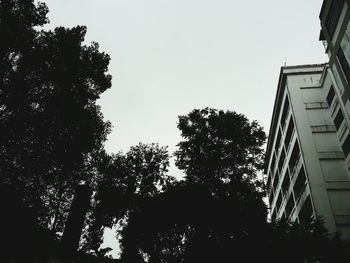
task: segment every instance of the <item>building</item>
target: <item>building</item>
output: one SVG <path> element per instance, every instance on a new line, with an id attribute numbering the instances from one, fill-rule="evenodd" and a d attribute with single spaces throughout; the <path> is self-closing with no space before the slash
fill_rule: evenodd
<path id="1" fill-rule="evenodd" d="M 324 0 L 323 3 L 320 14 L 321 28 L 320 35 L 320 39 L 324 44 L 327 53 L 329 57 L 329 65 L 331 78 L 333 79 L 333 87 L 338 98 L 339 107 L 341 108 L 346 120 L 346 124 L 349 128 L 350 104 L 350 27 L 350 0 Z M 345 140 L 350 140 L 341 134 L 339 135 L 340 144 L 345 146 Z M 349 167 L 350 157 L 346 153 L 346 161 Z"/>
<path id="2" fill-rule="evenodd" d="M 333 74 L 328 64 L 290 66 L 281 68 L 267 146 L 264 172 L 266 176 L 271 219 L 278 219 L 285 218 L 294 222 L 299 222 L 311 217 L 321 216 L 330 232 L 341 231 L 345 237 L 350 237 L 350 182 L 348 157 L 350 150 L 349 119 L 348 114 L 344 114 L 346 106 L 341 102 L 343 97 L 336 85 Z"/>
<path id="3" fill-rule="evenodd" d="M 341 102 L 346 106 L 347 114 L 350 115 L 350 104 L 349 100 L 350 94 L 350 20 L 350 0 L 324 0 L 323 3 L 320 14 L 321 28 L 320 35 L 320 39 L 324 44 L 327 53 L 329 57 L 329 66 L 334 76 L 335 86 L 338 89 L 341 96 Z"/>

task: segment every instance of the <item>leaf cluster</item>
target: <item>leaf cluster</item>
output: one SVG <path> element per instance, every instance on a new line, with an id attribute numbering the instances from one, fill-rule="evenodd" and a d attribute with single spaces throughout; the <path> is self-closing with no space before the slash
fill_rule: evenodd
<path id="1" fill-rule="evenodd" d="M 0 155 L 0 183 L 14 188 L 28 206 L 35 208 L 40 224 L 54 232 L 62 232 L 75 187 L 80 181 L 93 182 L 95 174 L 86 169 L 91 167 L 94 152 L 100 152 L 111 128 L 110 122 L 104 121 L 101 109 L 95 102 L 103 92 L 111 87 L 111 76 L 107 73 L 110 57 L 99 50 L 98 44 L 84 45 L 86 27 L 80 26 L 69 28 L 58 27 L 52 31 L 38 30 L 48 22 L 47 16 L 48 8 L 44 3 L 37 3 L 32 0 L 1 0 L 0 5 L 0 32 L 2 39 L 0 46 Z"/>

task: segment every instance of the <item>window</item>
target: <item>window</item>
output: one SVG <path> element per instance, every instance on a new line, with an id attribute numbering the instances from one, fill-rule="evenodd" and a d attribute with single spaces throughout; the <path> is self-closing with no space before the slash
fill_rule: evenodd
<path id="1" fill-rule="evenodd" d="M 343 51 L 341 47 L 340 47 L 337 54 L 337 57 L 341 66 L 347 81 L 350 83 L 350 67 Z"/>
<path id="2" fill-rule="evenodd" d="M 288 219 L 291 213 L 294 208 L 295 203 L 294 202 L 293 196 L 291 194 L 290 196 L 287 203 L 285 211 L 286 211 L 286 218 Z"/>
<path id="3" fill-rule="evenodd" d="M 276 157 L 275 159 L 275 155 L 273 152 L 273 157 L 271 162 L 270 171 L 273 172 L 275 165 Z"/>
<path id="4" fill-rule="evenodd" d="M 274 197 L 274 195 L 273 191 L 271 191 L 269 197 L 269 203 L 271 207 Z"/>
<path id="5" fill-rule="evenodd" d="M 271 172 L 270 172 L 267 178 L 266 187 L 267 185 L 267 190 L 269 191 L 271 187 Z"/>
<path id="6" fill-rule="evenodd" d="M 276 211 L 278 211 L 281 205 L 282 201 L 282 196 L 281 192 L 280 192 L 277 199 L 276 204 L 276 208 L 275 206 Z"/>
<path id="7" fill-rule="evenodd" d="M 292 135 L 294 129 L 294 125 L 293 118 L 290 118 L 290 120 L 286 134 L 285 141 L 284 140 L 285 147 L 288 151 L 288 148 Z"/>
<path id="8" fill-rule="evenodd" d="M 279 179 L 278 176 L 275 176 L 273 184 L 273 188 L 275 192 L 277 190 L 276 187 L 277 189 Z"/>
<path id="9" fill-rule="evenodd" d="M 282 171 L 283 166 L 285 158 L 285 153 L 284 148 L 281 153 L 278 165 L 279 171 Z"/>
<path id="10" fill-rule="evenodd" d="M 331 86 L 326 99 L 329 105 L 331 105 L 335 96 L 335 92 L 333 86 Z"/>
<path id="11" fill-rule="evenodd" d="M 332 38 L 336 28 L 344 2 L 344 0 L 333 0 L 328 13 L 325 23 L 326 28 L 331 38 Z"/>
<path id="12" fill-rule="evenodd" d="M 342 113 L 341 109 L 339 109 L 337 114 L 334 120 L 334 123 L 337 129 L 338 130 L 342 123 L 344 119 L 343 113 Z"/>
<path id="13" fill-rule="evenodd" d="M 289 108 L 289 101 L 287 95 L 284 103 L 284 105 L 283 110 L 280 123 L 281 123 L 282 129 L 284 128 L 286 120 L 286 118 Z"/>
<path id="14" fill-rule="evenodd" d="M 349 154 L 350 150 L 350 134 L 348 134 L 343 144 L 342 145 L 342 149 L 344 153 L 344 154 L 346 158 Z"/>
<path id="15" fill-rule="evenodd" d="M 279 148 L 281 137 L 281 132 L 279 129 L 278 135 L 276 141 L 276 142 L 275 146 L 276 152 Z"/>
<path id="16" fill-rule="evenodd" d="M 299 172 L 297 179 L 294 184 L 294 187 L 293 187 L 295 198 L 298 199 L 303 191 L 306 183 L 306 177 L 304 168 L 302 167 Z"/>
<path id="17" fill-rule="evenodd" d="M 284 177 L 282 184 L 282 189 L 285 195 L 287 194 L 289 188 L 290 182 L 289 174 L 288 169 Z"/>
<path id="18" fill-rule="evenodd" d="M 293 170 L 296 163 L 297 163 L 299 156 L 300 152 L 298 143 L 296 140 L 292 151 L 292 152 L 289 162 L 289 168 L 291 172 L 291 174 Z"/>

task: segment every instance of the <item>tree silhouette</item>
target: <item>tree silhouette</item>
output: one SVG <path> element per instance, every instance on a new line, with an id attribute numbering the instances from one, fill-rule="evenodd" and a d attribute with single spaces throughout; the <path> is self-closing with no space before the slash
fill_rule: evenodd
<path id="1" fill-rule="evenodd" d="M 225 111 L 206 108 L 201 110 L 196 109 L 184 116 L 179 116 L 179 120 L 178 127 L 184 140 L 178 144 L 179 148 L 175 153 L 176 158 L 176 165 L 185 172 L 186 178 L 189 182 L 202 183 L 211 186 L 241 182 L 251 183 L 255 181 L 257 171 L 262 169 L 264 153 L 262 147 L 266 138 L 265 134 L 256 121 L 249 122 L 245 116 L 231 111 Z"/>
<path id="2" fill-rule="evenodd" d="M 33 210 L 33 209 L 24 206 L 23 202 L 13 189 L 8 186 L 0 185 L 0 209 L 1 213 L 0 222 L 0 230 L 1 234 L 0 238 L 1 244 L 0 262 L 46 262 L 54 253 L 58 245 L 52 233 L 46 229 L 39 226 L 38 221 Z"/>
<path id="3" fill-rule="evenodd" d="M 350 254 L 350 244 L 349 240 L 344 240 L 340 238 L 339 233 L 330 234 L 324 226 L 322 219 L 318 218 L 319 219 L 309 219 L 305 220 L 300 224 L 296 222 L 292 223 L 284 220 L 283 219 L 277 222 L 272 222 L 268 224 L 268 228 L 267 235 L 260 247 L 266 251 L 270 251 L 272 252 L 264 256 L 271 262 L 280 262 L 282 260 L 289 263 L 300 262 L 318 262 L 329 263 L 333 262 L 342 263 L 348 262 Z"/>
<path id="4" fill-rule="evenodd" d="M 34 208 L 41 225 L 51 229 L 54 233 L 62 231 L 75 187 L 82 180 L 88 184 L 94 181 L 95 173 L 90 169 L 94 153 L 101 150 L 111 127 L 110 123 L 103 120 L 103 116 L 96 101 L 103 92 L 111 86 L 111 76 L 107 74 L 110 57 L 98 50 L 98 44 L 83 45 L 86 27 L 78 26 L 70 29 L 59 27 L 52 31 L 39 31 L 38 27 L 48 23 L 46 5 L 29 0 L 18 1 L 12 0 L 1 0 L 0 5 L 0 32 L 2 39 L 0 46 L 0 134 L 0 180 L 1 184 L 11 186 L 24 201 L 25 205 Z"/>
<path id="5" fill-rule="evenodd" d="M 98 171 L 100 177 L 97 184 L 97 192 L 93 210 L 90 215 L 89 220 L 91 221 L 90 226 L 85 232 L 86 240 L 83 246 L 84 251 L 92 251 L 97 254 L 99 253 L 103 234 L 105 227 L 113 227 L 118 222 L 122 223 L 124 219 L 130 216 L 151 199 L 165 191 L 174 181 L 173 177 L 168 175 L 169 155 L 166 147 L 162 147 L 155 143 L 149 144 L 138 143 L 138 145 L 132 146 L 128 152 L 109 155 L 107 154 L 100 155 L 101 159 L 99 162 Z"/>
<path id="6" fill-rule="evenodd" d="M 265 134 L 256 122 L 249 122 L 245 116 L 229 111 L 221 111 L 206 108 L 202 110 L 195 110 L 185 116 L 180 116 L 178 125 L 184 140 L 179 143 L 179 148 L 176 152 L 178 166 L 186 172 L 185 180 L 170 184 L 163 192 L 155 196 L 149 196 L 141 201 L 127 214 L 125 226 L 121 231 L 121 245 L 122 249 L 121 262 L 282 262 L 316 262 L 347 262 L 349 254 L 348 243 L 339 239 L 336 235 L 330 235 L 319 221 L 311 221 L 302 225 L 285 222 L 267 222 L 267 208 L 262 199 L 265 193 L 263 185 L 256 174 L 262 166 L 263 154 L 262 148 L 265 138 Z"/>
<path id="7" fill-rule="evenodd" d="M 239 254 L 244 243 L 258 244 L 262 231 L 267 231 L 266 219 L 267 209 L 261 198 L 265 195 L 262 183 L 257 177 L 257 171 L 262 168 L 263 154 L 262 147 L 266 136 L 257 122 L 249 122 L 243 115 L 228 111 L 221 111 L 206 108 L 202 110 L 195 110 L 185 116 L 180 116 L 178 126 L 184 140 L 179 143 L 179 148 L 174 155 L 177 157 L 176 164 L 186 172 L 185 180 L 172 184 L 162 193 L 156 196 L 152 196 L 137 205 L 139 206 L 127 215 L 128 222 L 122 231 L 122 262 L 144 262 L 145 258 L 152 262 L 224 262 L 234 248 L 235 253 Z"/>

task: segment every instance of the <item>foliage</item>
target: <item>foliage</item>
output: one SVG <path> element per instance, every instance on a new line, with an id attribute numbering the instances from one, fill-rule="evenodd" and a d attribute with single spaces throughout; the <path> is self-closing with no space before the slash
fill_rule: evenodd
<path id="1" fill-rule="evenodd" d="M 240 216 L 252 211 L 256 210 L 256 220 L 265 220 L 266 216 L 266 208 L 262 200 L 265 193 L 262 180 L 257 178 L 257 172 L 262 169 L 264 153 L 263 146 L 266 136 L 262 128 L 256 121 L 250 122 L 243 114 L 239 114 L 235 112 L 206 108 L 201 110 L 196 109 L 184 116 L 179 116 L 178 128 L 180 129 L 183 140 L 178 145 L 179 149 L 175 152 L 176 160 L 176 165 L 185 172 L 187 184 L 203 185 L 210 191 L 212 195 L 224 202 L 228 200 L 237 204 L 231 207 L 236 211 L 241 210 Z"/>
<path id="2" fill-rule="evenodd" d="M 93 255 L 84 253 L 83 252 L 79 252 L 74 259 L 74 262 L 79 263 L 116 263 L 121 262 L 117 259 L 111 259 L 113 258 L 98 255 L 98 256 Z"/>
<path id="3" fill-rule="evenodd" d="M 96 199 L 100 202 L 102 211 L 100 214 L 108 214 L 107 209 L 115 209 L 114 201 L 112 196 L 118 197 L 114 200 L 122 200 L 119 206 L 120 212 L 117 208 L 113 213 L 118 219 L 122 218 L 130 205 L 133 205 L 143 198 L 154 196 L 162 192 L 173 182 L 174 178 L 168 175 L 169 155 L 166 147 L 162 147 L 155 143 L 149 144 L 141 144 L 132 146 L 128 152 L 124 155 L 120 153 L 116 155 L 106 156 L 104 166 L 100 168 L 101 179 L 98 185 L 98 195 Z"/>
<path id="4" fill-rule="evenodd" d="M 243 213 L 232 211 L 232 207 L 236 208 L 237 204 L 213 197 L 208 190 L 197 185 L 187 185 L 182 182 L 177 185 L 170 187 L 167 192 L 151 199 L 144 203 L 128 217 L 128 223 L 122 231 L 122 252 L 121 262 L 233 262 L 243 260 L 243 262 L 288 262 L 292 263 L 305 262 L 332 262 L 343 263 L 347 262 L 350 255 L 350 243 L 341 239 L 338 234 L 329 234 L 320 220 L 310 220 L 301 224 L 282 221 L 269 223 L 256 220 L 253 214 Z"/>
<path id="5" fill-rule="evenodd" d="M 184 140 L 179 143 L 179 149 L 176 153 L 178 166 L 186 172 L 185 180 L 172 184 L 162 193 L 156 196 L 151 196 L 138 204 L 137 208 L 127 214 L 127 223 L 121 232 L 122 262 L 234 262 L 238 260 L 248 262 L 302 262 L 306 259 L 311 262 L 340 262 L 349 256 L 349 243 L 329 234 L 320 221 L 311 221 L 304 224 L 291 224 L 287 222 L 266 222 L 267 209 L 262 199 L 265 190 L 257 176 L 257 172 L 262 166 L 264 134 L 260 126 L 255 122 L 249 122 L 243 115 L 228 111 L 224 112 L 212 109 L 196 110 L 185 116 L 179 116 L 179 126 Z"/>
<path id="6" fill-rule="evenodd" d="M 75 186 L 82 180 L 88 183 L 94 181 L 94 174 L 85 170 L 90 164 L 93 153 L 101 149 L 111 126 L 109 122 L 105 122 L 96 101 L 103 92 L 111 86 L 111 77 L 106 73 L 110 58 L 107 54 L 100 52 L 96 43 L 89 45 L 83 45 L 86 27 L 78 26 L 70 29 L 59 27 L 52 31 L 39 31 L 38 27 L 47 23 L 47 6 L 42 3 L 35 4 L 33 0 L 2 0 L 0 4 L 0 31 L 2 38 L 0 45 L 0 131 L 2 135 L 0 141 L 0 180 L 2 184 L 13 186 L 24 200 L 26 205 L 34 208 L 42 226 L 51 228 L 53 232 L 61 232 L 74 191 Z"/>
<path id="7" fill-rule="evenodd" d="M 178 127 L 184 140 L 178 144 L 179 149 L 175 152 L 176 160 L 176 165 L 185 172 L 186 178 L 189 182 L 202 183 L 208 186 L 212 186 L 214 192 L 217 185 L 231 184 L 231 185 L 243 183 L 250 184 L 258 189 L 260 185 L 255 181 L 258 170 L 262 169 L 264 153 L 262 147 L 266 138 L 265 134 L 256 121 L 249 122 L 245 116 L 231 111 L 225 111 L 206 108 L 201 110 L 196 109 L 184 116 L 179 116 Z"/>
<path id="8" fill-rule="evenodd" d="M 1 247 L 0 262 L 47 262 L 47 260 L 53 256 L 58 245 L 54 235 L 46 229 L 44 229 L 38 225 L 38 221 L 32 208 L 25 207 L 21 199 L 11 187 L 0 185 L 0 207 L 1 211 L 0 224 L 0 239 Z"/>
<path id="9" fill-rule="evenodd" d="M 202 110 L 195 110 L 185 116 L 180 116 L 178 126 L 184 140 L 179 143 L 179 150 L 175 152 L 177 166 L 186 172 L 185 180 L 172 185 L 163 193 L 157 196 L 151 197 L 128 214 L 128 223 L 122 231 L 122 261 L 129 262 L 141 262 L 146 257 L 151 262 L 211 262 L 223 260 L 227 254 L 227 247 L 238 247 L 246 242 L 255 243 L 259 240 L 262 229 L 266 229 L 266 207 L 263 202 L 264 190 L 261 182 L 257 177 L 257 171 L 262 168 L 263 152 L 262 147 L 266 136 L 257 122 L 249 122 L 245 116 L 231 111 L 221 111 L 206 108 Z"/>
<path id="10" fill-rule="evenodd" d="M 336 233 L 330 234 L 321 219 L 309 219 L 304 221 L 300 225 L 297 221 L 293 223 L 282 220 L 275 222 L 271 222 L 268 226 L 268 235 L 264 239 L 265 242 L 262 244 L 262 248 L 267 251 L 273 251 L 274 256 L 271 262 L 279 262 L 282 257 L 283 261 L 292 263 L 297 262 L 319 262 L 330 263 L 332 262 L 343 263 L 347 262 L 350 255 L 350 242 L 340 238 L 340 234 Z"/>
<path id="11" fill-rule="evenodd" d="M 240 217 L 240 212 L 235 213 L 234 208 L 238 207 L 233 199 L 225 199 L 213 197 L 206 187 L 198 185 L 190 185 L 183 182 L 169 188 L 168 191 L 141 204 L 138 209 L 129 214 L 128 219 L 128 223 L 121 233 L 123 237 L 122 242 L 123 253 L 121 258 L 126 262 L 133 262 L 138 257 L 140 261 L 146 254 L 150 259 L 150 262 L 196 262 L 211 258 L 214 261 L 219 258 L 217 253 L 230 243 L 232 245 L 238 244 L 247 238 L 244 232 L 253 240 L 260 235 L 259 227 L 264 226 L 264 221 L 258 222 L 252 219 L 255 214 L 251 214 L 252 218 Z"/>
<path id="12" fill-rule="evenodd" d="M 168 175 L 169 155 L 166 147 L 162 147 L 155 143 L 149 144 L 145 144 L 139 143 L 138 145 L 132 146 L 126 154 L 119 153 L 115 155 L 101 155 L 98 168 L 98 173 L 100 177 L 97 184 L 97 194 L 95 199 L 94 210 L 90 216 L 91 226 L 86 233 L 86 241 L 84 245 L 84 250 L 98 252 L 102 239 L 104 227 L 111 227 L 121 222 L 136 209 L 153 197 L 157 196 L 166 190 L 168 186 L 173 183 L 174 178 Z"/>

